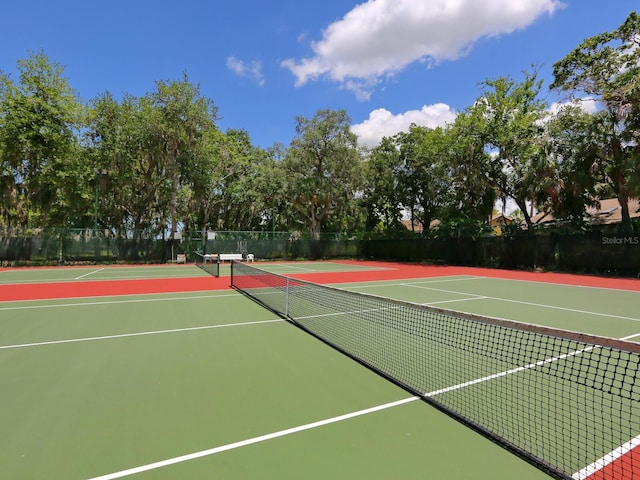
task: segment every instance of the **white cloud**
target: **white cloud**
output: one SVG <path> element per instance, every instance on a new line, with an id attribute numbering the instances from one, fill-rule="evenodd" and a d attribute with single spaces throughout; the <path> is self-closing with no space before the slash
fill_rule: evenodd
<path id="1" fill-rule="evenodd" d="M 369 147 L 373 147 L 379 144 L 383 137 L 390 137 L 400 132 L 404 131 L 408 132 L 411 124 L 433 128 L 445 125 L 454 121 L 457 115 L 448 105 L 441 103 L 423 106 L 420 110 L 410 110 L 406 112 L 395 115 L 383 108 L 376 109 L 370 112 L 368 119 L 361 123 L 351 126 L 352 132 L 357 135 L 361 144 Z"/>
<path id="2" fill-rule="evenodd" d="M 386 76 L 394 74 L 413 62 L 424 61 L 429 64 L 445 60 L 454 60 L 468 53 L 475 42 L 481 38 L 502 35 L 527 27 L 544 14 L 552 14 L 563 5 L 559 0 L 369 0 L 352 9 L 341 19 L 328 26 L 323 32 L 322 39 L 312 43 L 313 56 L 299 60 L 287 59 L 281 64 L 295 75 L 297 87 L 321 77 L 326 77 L 357 93 L 360 99 L 367 98 L 366 91 Z"/>
<path id="3" fill-rule="evenodd" d="M 576 106 L 586 113 L 592 114 L 598 111 L 598 104 L 597 100 L 591 97 L 584 97 L 586 98 L 575 99 L 569 102 L 556 102 L 551 104 L 549 108 L 549 112 L 553 115 L 557 115 L 564 107 L 571 106 Z"/>
<path id="4" fill-rule="evenodd" d="M 257 82 L 261 87 L 266 83 L 262 71 L 262 62 L 258 61 L 245 62 L 233 56 L 229 56 L 226 62 L 226 66 L 233 72 L 240 77 L 249 78 Z"/>

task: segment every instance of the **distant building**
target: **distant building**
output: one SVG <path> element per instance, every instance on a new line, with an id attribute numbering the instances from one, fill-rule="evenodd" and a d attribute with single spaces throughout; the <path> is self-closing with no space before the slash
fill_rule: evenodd
<path id="1" fill-rule="evenodd" d="M 620 223 L 622 219 L 622 210 L 617 198 L 601 199 L 598 207 L 587 207 L 585 214 L 585 220 L 592 225 L 608 225 Z M 531 218 L 533 224 L 541 225 L 555 222 L 556 220 L 551 212 L 540 212 Z M 636 198 L 629 200 L 628 205 L 631 219 L 640 218 L 640 201 Z"/>
<path id="2" fill-rule="evenodd" d="M 514 220 L 510 217 L 503 214 L 493 214 L 490 220 L 490 225 L 494 231 L 498 235 L 502 235 L 502 227 L 512 224 Z"/>
<path id="3" fill-rule="evenodd" d="M 403 219 L 402 222 L 407 230 L 417 233 L 423 233 L 423 227 L 422 223 L 417 220 L 412 221 L 411 219 Z M 437 219 L 431 221 L 430 224 L 429 229 L 434 229 L 440 225 L 441 221 Z"/>
<path id="4" fill-rule="evenodd" d="M 509 225 L 515 221 L 511 217 L 501 214 L 494 214 L 490 220 L 490 225 L 498 235 L 502 233 L 502 229 L 505 225 Z M 423 232 L 423 226 L 419 221 L 415 220 L 412 223 L 411 219 L 403 219 L 402 222 L 407 230 L 417 233 Z M 430 222 L 429 229 L 431 230 L 440 226 L 441 222 L 438 218 Z"/>
<path id="5" fill-rule="evenodd" d="M 417 233 L 421 233 L 423 230 L 422 222 L 421 224 L 418 220 L 404 219 L 401 221 L 407 230 Z"/>

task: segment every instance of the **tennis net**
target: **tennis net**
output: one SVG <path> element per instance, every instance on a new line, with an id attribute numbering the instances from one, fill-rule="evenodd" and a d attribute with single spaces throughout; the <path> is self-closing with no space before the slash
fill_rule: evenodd
<path id="1" fill-rule="evenodd" d="M 196 267 L 197 266 L 211 275 L 215 277 L 219 277 L 219 256 L 216 254 L 203 254 L 196 252 L 194 254 Z"/>
<path id="2" fill-rule="evenodd" d="M 640 345 L 633 343 L 498 319 L 482 317 L 347 291 L 277 275 L 235 261 L 232 265 L 232 286 L 296 325 L 529 461 L 553 477 L 564 479 L 623 479 L 640 478 L 640 454 L 632 451 L 640 442 Z"/>

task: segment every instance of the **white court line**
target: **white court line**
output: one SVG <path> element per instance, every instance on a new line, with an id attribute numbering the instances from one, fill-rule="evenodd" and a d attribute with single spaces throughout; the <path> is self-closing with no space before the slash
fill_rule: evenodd
<path id="1" fill-rule="evenodd" d="M 181 297 L 143 298 L 145 299 L 116 300 L 85 302 L 56 304 L 34 305 L 25 305 L 5 307 L 0 307 L 0 311 L 19 310 L 42 309 L 65 307 L 77 307 L 101 305 L 110 305 L 121 304 L 154 302 L 187 300 L 211 298 L 237 297 L 242 295 L 238 293 L 229 293 L 231 294 L 213 295 L 204 295 Z M 79 300 L 85 298 L 105 298 L 103 297 L 77 297 Z M 30 302 L 44 301 L 42 300 L 26 300 Z M 159 295 L 157 294 L 145 294 L 148 295 Z"/>
<path id="2" fill-rule="evenodd" d="M 486 299 L 488 297 L 484 296 L 475 296 L 475 297 L 459 299 L 451 300 L 446 300 L 433 302 L 429 302 L 421 304 L 422 305 L 435 305 L 445 303 L 449 303 L 460 302 L 476 300 Z"/>
<path id="3" fill-rule="evenodd" d="M 577 313 L 631 321 L 640 322 L 640 318 L 622 316 L 618 315 L 582 310 L 537 303 L 533 302 L 520 301 L 506 298 L 490 296 L 481 296 L 474 294 L 445 289 L 423 286 L 424 283 L 438 283 L 438 281 L 422 281 L 414 283 L 393 283 L 373 285 L 366 285 L 354 287 L 354 289 L 387 287 L 400 286 L 404 286 L 422 289 L 467 296 L 472 300 L 487 299 L 527 305 Z M 421 305 L 430 305 L 438 303 L 448 303 L 444 301 L 440 302 L 424 303 Z M 457 280 L 447 280 L 450 281 L 469 280 L 472 278 L 464 278 Z M 479 279 L 483 279 L 486 277 L 474 277 Z M 573 286 L 571 285 L 559 284 L 565 286 Z M 534 283 L 541 283 L 539 282 L 531 282 Z"/>
<path id="4" fill-rule="evenodd" d="M 618 292 L 639 293 L 638 290 L 634 290 L 621 288 L 574 284 L 568 283 L 542 281 L 538 280 L 507 278 L 499 278 L 487 276 L 482 276 L 470 275 L 468 276 L 461 275 L 457 276 L 437 277 L 430 277 L 427 281 L 422 281 L 419 283 L 432 283 L 447 282 L 465 280 L 490 280 L 495 281 L 518 282 L 529 283 L 539 285 L 544 285 L 565 287 L 585 289 L 606 290 L 611 290 Z M 356 285 L 355 288 L 373 288 L 381 286 L 391 286 L 398 285 L 398 283 L 391 283 L 384 285 L 376 284 L 370 281 L 371 285 Z M 438 280 L 438 278 L 443 278 L 443 280 Z M 456 277 L 465 277 L 463 278 L 454 278 Z M 634 280 L 632 277 L 630 280 Z"/>
<path id="5" fill-rule="evenodd" d="M 557 306 L 532 302 L 522 301 L 499 297 L 485 296 L 485 299 L 493 300 L 539 307 L 546 308 L 583 314 L 600 316 L 609 318 L 613 318 L 638 322 L 640 322 L 640 318 L 630 317 L 596 312 Z M 467 296 L 476 297 L 478 295 L 449 290 L 423 286 L 416 284 L 403 283 L 399 285 L 422 289 Z"/>
<path id="6" fill-rule="evenodd" d="M 624 292 L 639 293 L 638 290 L 627 289 L 623 288 L 608 287 L 567 283 L 555 282 L 550 282 L 546 281 L 525 279 L 507 278 L 501 278 L 486 276 L 478 276 L 478 278 L 490 280 L 503 280 L 509 282 L 518 282 L 531 283 L 541 285 L 559 286 L 566 287 L 571 287 L 585 289 L 608 290 L 612 290 L 618 292 Z M 633 278 L 628 278 L 628 280 L 636 280 Z M 575 275 L 579 277 L 581 275 L 577 274 Z"/>
<path id="7" fill-rule="evenodd" d="M 372 288 L 389 287 L 400 285 L 398 282 L 390 283 L 383 283 L 374 281 L 372 282 L 367 282 L 360 284 L 356 283 L 340 284 L 340 288 L 347 290 L 352 290 Z M 455 282 L 471 280 L 478 280 L 485 279 L 485 277 L 475 276 L 461 276 L 457 277 L 438 277 L 425 280 L 420 280 L 420 283 L 440 283 Z"/>
<path id="8" fill-rule="evenodd" d="M 55 345 L 73 343 L 102 340 L 123 338 L 154 335 L 195 331 L 222 328 L 280 322 L 285 322 L 282 318 L 262 321 L 246 322 L 230 324 L 213 325 L 175 329 L 140 332 L 135 333 L 90 337 L 31 343 L 0 346 L 0 350 L 24 348 L 39 346 Z"/>
<path id="9" fill-rule="evenodd" d="M 635 334 L 624 337 L 618 339 L 620 340 L 625 341 L 627 341 L 637 337 L 640 337 L 640 333 Z"/>
<path id="10" fill-rule="evenodd" d="M 23 285 L 40 284 L 59 283 L 70 282 L 74 280 L 73 278 L 69 277 L 64 278 L 42 279 L 31 279 L 33 280 L 25 279 L 17 281 L 14 279 L 4 280 L 0 281 L 0 285 Z"/>
<path id="11" fill-rule="evenodd" d="M 640 436 L 638 436 L 592 463 L 578 472 L 574 473 L 571 477 L 575 480 L 585 480 L 616 460 L 629 453 L 636 448 L 640 446 Z"/>
<path id="12" fill-rule="evenodd" d="M 297 266 L 290 265 L 282 266 L 274 265 L 269 268 L 274 269 L 278 269 L 284 270 L 293 269 L 300 270 L 308 272 L 317 272 L 321 271 L 319 270 Z"/>
<path id="13" fill-rule="evenodd" d="M 168 277 L 161 275 L 127 275 L 123 276 L 111 276 L 103 277 L 100 281 L 109 281 L 128 280 L 147 279 L 151 280 L 160 279 L 167 279 Z M 186 278 L 208 278 L 208 275 L 204 275 L 198 271 L 193 274 L 187 275 L 182 274 L 179 276 L 172 276 L 170 279 L 172 280 Z"/>
<path id="14" fill-rule="evenodd" d="M 78 277 L 40 279 L 24 280 L 17 281 L 13 280 L 4 280 L 0 281 L 0 285 L 23 285 L 40 284 L 61 283 L 70 282 L 81 279 L 86 276 L 98 272 L 96 271 L 92 271 L 85 275 Z M 145 279 L 162 279 L 168 277 L 155 275 L 156 276 L 146 275 L 120 275 L 118 276 L 110 276 L 101 278 L 100 281 L 108 282 L 109 281 L 128 280 Z M 192 274 L 182 274 L 179 276 L 171 277 L 172 279 L 191 278 L 201 278 L 199 277 L 207 278 L 207 276 L 200 273 L 200 271 Z M 106 268 L 100 269 L 105 270 Z"/>
<path id="15" fill-rule="evenodd" d="M 112 480 L 139 473 L 164 467 L 175 464 L 180 463 L 234 449 L 281 437 L 342 421 L 394 407 L 418 400 L 420 397 L 414 396 L 397 401 L 327 419 L 252 438 L 247 440 L 237 442 L 189 454 L 117 472 L 93 478 L 89 480 Z"/>
<path id="16" fill-rule="evenodd" d="M 95 477 L 88 480 L 112 480 L 163 467 L 176 464 L 238 448 L 273 439 L 345 420 L 412 402 L 422 398 L 417 396 L 413 396 L 394 402 L 388 403 L 311 423 L 256 437 L 250 439 L 229 444 L 144 465 L 101 476 Z M 534 363 L 448 387 L 424 394 L 424 397 L 431 397 L 506 376 L 515 373 L 530 369 L 583 353 L 599 347 L 591 346 L 586 348 Z"/>
<path id="17" fill-rule="evenodd" d="M 85 274 L 74 278 L 74 280 L 78 280 L 102 271 L 106 269 L 104 268 L 99 268 L 101 269 L 94 270 Z"/>

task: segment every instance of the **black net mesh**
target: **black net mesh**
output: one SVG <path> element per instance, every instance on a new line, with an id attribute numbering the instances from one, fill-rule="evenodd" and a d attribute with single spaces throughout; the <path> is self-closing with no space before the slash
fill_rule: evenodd
<path id="1" fill-rule="evenodd" d="M 219 277 L 219 258 L 217 254 L 201 254 L 196 252 L 194 253 L 195 263 L 198 267 L 215 277 Z"/>
<path id="2" fill-rule="evenodd" d="M 502 320 L 474 316 L 336 289 L 272 274 L 248 265 L 235 262 L 232 266 L 232 286 L 314 335 L 520 455 L 557 478 L 622 480 L 640 477 L 640 454 L 626 453 L 640 437 L 640 385 L 637 380 L 640 366 L 640 345 Z"/>

